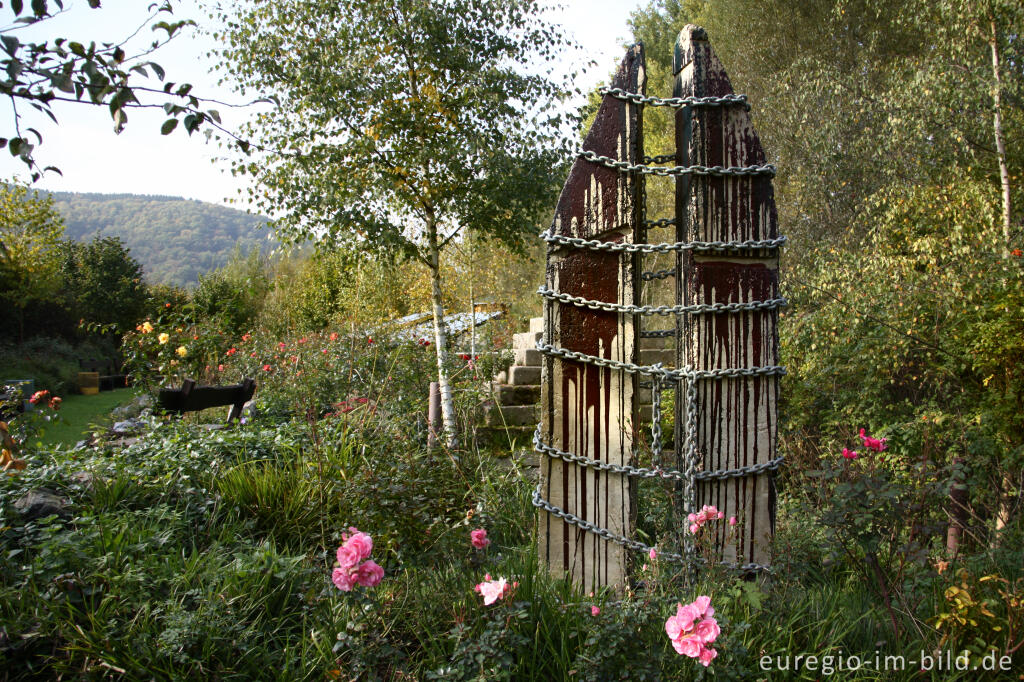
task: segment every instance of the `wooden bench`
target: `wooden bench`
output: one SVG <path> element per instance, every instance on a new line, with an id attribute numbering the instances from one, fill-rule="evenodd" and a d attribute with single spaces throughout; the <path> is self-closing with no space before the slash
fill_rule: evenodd
<path id="1" fill-rule="evenodd" d="M 185 380 L 180 389 L 160 389 L 157 399 L 158 406 L 167 411 L 182 414 L 214 407 L 231 405 L 231 409 L 227 419 L 229 423 L 233 420 L 240 419 L 244 404 L 252 398 L 256 389 L 256 382 L 250 378 L 246 378 L 239 384 L 223 386 L 198 386 L 194 380 Z"/>

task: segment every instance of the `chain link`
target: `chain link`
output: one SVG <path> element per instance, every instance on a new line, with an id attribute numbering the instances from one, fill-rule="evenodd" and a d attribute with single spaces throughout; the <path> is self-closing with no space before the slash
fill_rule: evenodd
<path id="1" fill-rule="evenodd" d="M 600 251 L 639 253 L 666 253 L 691 250 L 700 252 L 709 251 L 725 251 L 751 249 L 773 249 L 783 246 L 787 241 L 785 235 L 774 239 L 735 241 L 699 241 L 647 244 L 643 243 L 611 242 L 596 240 L 588 240 L 578 237 L 569 237 L 553 233 L 553 228 L 540 236 L 548 243 Z"/>
<path id="2" fill-rule="evenodd" d="M 676 276 L 675 268 L 669 268 L 656 271 L 643 272 L 640 278 L 644 281 L 658 280 Z"/>
<path id="3" fill-rule="evenodd" d="M 611 541 L 638 552 L 647 553 L 656 548 L 612 532 L 552 504 L 543 498 L 539 484 L 533 491 L 532 500 L 533 505 L 569 523 L 606 540 Z M 769 573 L 773 570 L 768 566 L 755 563 L 738 564 L 724 561 L 717 564 L 725 567 L 745 573 L 756 572 L 764 572 Z M 658 549 L 657 554 L 660 559 L 676 563 L 687 563 L 688 559 L 682 555 Z M 702 559 L 695 557 L 689 557 L 690 562 L 704 563 Z"/>
<path id="4" fill-rule="evenodd" d="M 667 380 L 680 381 L 692 379 L 713 379 L 718 380 L 728 378 L 764 376 L 782 376 L 786 374 L 785 367 L 772 365 L 750 368 L 727 368 L 708 370 L 695 370 L 689 367 L 677 369 L 667 369 L 659 366 L 641 365 L 604 358 L 562 348 L 538 340 L 536 347 L 543 354 L 636 374 L 658 375 Z"/>
<path id="5" fill-rule="evenodd" d="M 642 164 L 634 164 L 598 154 L 592 151 L 581 151 L 579 158 L 611 168 L 627 172 L 637 172 L 648 175 L 663 176 L 693 175 L 704 176 L 727 176 L 732 177 L 762 175 L 774 177 L 776 173 L 775 165 L 768 164 L 739 167 L 705 166 L 700 165 L 686 166 L 659 167 Z"/>
<path id="6" fill-rule="evenodd" d="M 641 306 L 604 302 L 552 291 L 545 286 L 541 286 L 536 293 L 544 298 L 596 310 L 644 315 L 680 315 L 684 314 L 729 313 L 778 309 L 788 304 L 785 298 L 779 298 L 743 303 L 722 303 L 664 306 Z"/>
<path id="7" fill-rule="evenodd" d="M 662 164 L 675 161 L 677 157 L 675 153 L 670 154 L 653 156 L 643 156 L 643 164 Z"/>
<path id="8" fill-rule="evenodd" d="M 602 95 L 608 95 L 624 101 L 651 106 L 664 106 L 674 108 L 681 108 L 689 106 L 710 106 L 743 105 L 748 111 L 750 108 L 747 96 L 742 94 L 734 94 L 717 97 L 710 96 L 702 97 L 664 98 L 643 95 L 638 93 L 632 93 L 619 88 L 601 87 L 598 92 Z"/>
<path id="9" fill-rule="evenodd" d="M 662 381 L 660 375 L 656 374 L 652 378 L 652 424 L 651 428 L 652 442 L 652 459 L 656 466 L 660 467 L 662 463 L 662 449 L 663 445 L 662 440 L 661 415 L 661 387 Z M 661 369 L 661 362 L 653 366 Z"/>
<path id="10" fill-rule="evenodd" d="M 645 227 L 650 228 L 655 228 L 666 227 L 675 225 L 676 222 L 674 218 L 664 218 L 656 220 L 644 220 L 643 222 Z"/>
<path id="11" fill-rule="evenodd" d="M 635 467 L 628 465 L 620 465 L 595 459 L 558 449 L 543 442 L 540 424 L 533 435 L 533 444 L 535 452 L 573 464 L 598 471 L 605 471 L 643 479 L 657 478 L 685 482 L 688 476 L 687 472 L 671 469 L 664 469 L 659 466 L 649 467 Z M 725 480 L 777 471 L 785 459 L 782 456 L 767 462 L 730 469 L 695 472 L 693 478 L 700 481 Z"/>
<path id="12" fill-rule="evenodd" d="M 677 331 L 669 329 L 670 330 L 658 330 L 640 331 L 640 338 L 674 338 Z"/>

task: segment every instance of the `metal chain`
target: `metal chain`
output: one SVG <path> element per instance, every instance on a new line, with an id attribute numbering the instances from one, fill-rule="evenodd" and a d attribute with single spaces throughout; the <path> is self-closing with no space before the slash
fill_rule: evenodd
<path id="1" fill-rule="evenodd" d="M 683 465 L 685 476 L 683 483 L 683 517 L 695 511 L 696 498 L 695 491 L 695 478 L 697 454 L 697 394 L 696 379 L 691 377 L 686 380 L 686 396 L 684 407 L 685 448 L 683 455 Z M 684 535 L 684 553 L 688 556 L 692 556 L 695 551 L 694 543 L 689 535 Z"/>
<path id="2" fill-rule="evenodd" d="M 652 424 L 651 428 L 652 440 L 652 460 L 659 468 L 662 463 L 662 449 L 663 445 L 662 440 L 661 415 L 661 375 L 655 374 L 652 378 Z M 661 369 L 661 362 L 653 366 Z"/>
<path id="3" fill-rule="evenodd" d="M 602 95 L 608 95 L 628 102 L 653 106 L 664 106 L 674 108 L 682 108 L 688 106 L 721 106 L 742 104 L 748 111 L 750 107 L 747 96 L 742 94 L 734 94 L 717 97 L 710 96 L 702 97 L 662 98 L 629 92 L 619 88 L 601 87 L 598 92 Z"/>
<path id="4" fill-rule="evenodd" d="M 658 466 L 649 468 L 615 464 L 558 449 L 543 442 L 540 424 L 533 435 L 534 450 L 538 453 L 580 466 L 598 471 L 606 471 L 641 479 L 658 478 L 686 482 L 688 473 L 672 469 L 663 469 Z M 695 472 L 693 478 L 700 481 L 725 480 L 777 471 L 785 459 L 782 456 L 767 462 L 730 469 L 723 470 Z"/>
<path id="5" fill-rule="evenodd" d="M 666 338 L 675 337 L 676 333 L 676 330 L 660 330 L 640 331 L 640 338 Z"/>
<path id="6" fill-rule="evenodd" d="M 656 220 L 643 220 L 645 227 L 650 228 L 655 228 L 671 226 L 675 225 L 676 222 L 674 218 L 663 218 Z"/>
<path id="7" fill-rule="evenodd" d="M 708 370 L 695 370 L 689 367 L 674 369 L 651 366 L 638 365 L 573 351 L 538 341 L 535 347 L 543 354 L 636 374 L 658 375 L 667 380 L 679 381 L 693 379 L 717 379 L 762 376 L 782 376 L 786 374 L 785 367 L 774 365 L 750 368 L 727 368 Z"/>
<path id="8" fill-rule="evenodd" d="M 637 172 L 650 175 L 661 176 L 695 175 L 702 176 L 727 176 L 732 177 L 762 175 L 774 177 L 776 173 L 776 166 L 769 164 L 738 167 L 704 166 L 700 165 L 686 166 L 659 167 L 642 164 L 634 164 L 598 154 L 592 151 L 581 151 L 578 157 L 611 168 L 627 172 Z"/>
<path id="9" fill-rule="evenodd" d="M 541 487 L 539 483 L 533 493 L 531 501 L 533 505 L 569 523 L 606 540 L 611 541 L 633 550 L 646 553 L 655 548 L 640 542 L 612 532 L 552 504 L 543 498 L 540 493 Z M 724 561 L 717 564 L 731 569 L 743 572 L 769 572 L 773 571 L 769 566 L 753 563 L 739 564 Z M 687 558 L 680 554 L 658 550 L 658 558 L 676 563 L 687 563 Z M 703 562 L 700 558 L 691 557 L 689 561 Z"/>
<path id="10" fill-rule="evenodd" d="M 569 237 L 553 233 L 553 228 L 540 236 L 550 244 L 556 244 L 601 251 L 640 253 L 665 253 L 690 250 L 695 251 L 724 251 L 750 249 L 773 249 L 783 246 L 787 241 L 785 235 L 774 239 L 735 241 L 724 242 L 720 241 L 700 241 L 648 244 L 644 243 L 610 242 L 595 240 L 588 240 L 578 237 Z"/>
<path id="11" fill-rule="evenodd" d="M 659 279 L 663 279 L 676 276 L 675 268 L 666 269 L 655 271 L 643 272 L 640 278 L 644 281 L 649 281 Z"/>
<path id="12" fill-rule="evenodd" d="M 643 156 L 643 164 L 661 164 L 671 162 L 676 160 L 677 156 L 674 152 L 670 154 L 651 156 Z"/>
<path id="13" fill-rule="evenodd" d="M 537 293 L 544 298 L 596 310 L 644 315 L 660 315 L 664 316 L 688 314 L 727 313 L 777 309 L 786 305 L 787 301 L 783 298 L 776 298 L 760 301 L 741 303 L 722 303 L 664 306 L 641 306 L 604 302 L 552 291 L 545 286 L 540 286 Z"/>

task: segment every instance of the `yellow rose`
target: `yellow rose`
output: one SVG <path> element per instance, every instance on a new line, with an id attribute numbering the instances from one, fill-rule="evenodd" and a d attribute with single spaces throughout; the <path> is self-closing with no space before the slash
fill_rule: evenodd
<path id="1" fill-rule="evenodd" d="M 151 333 L 154 329 L 152 325 L 149 321 L 145 321 L 142 325 L 141 330 L 144 333 Z"/>
<path id="2" fill-rule="evenodd" d="M 181 357 L 185 357 L 187 354 L 187 350 L 185 346 L 179 346 L 176 350 L 175 352 Z"/>
<path id="3" fill-rule="evenodd" d="M 158 340 L 161 345 L 166 344 L 169 340 L 169 335 L 166 333 L 162 333 L 158 335 Z"/>

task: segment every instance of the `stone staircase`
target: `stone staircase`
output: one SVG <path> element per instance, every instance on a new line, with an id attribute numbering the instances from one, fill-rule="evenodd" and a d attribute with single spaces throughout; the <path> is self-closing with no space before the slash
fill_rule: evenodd
<path id="1" fill-rule="evenodd" d="M 509 369 L 498 374 L 493 383 L 495 402 L 487 414 L 486 427 L 497 435 L 506 437 L 506 445 L 509 439 L 514 441 L 517 447 L 529 446 L 535 428 L 540 419 L 541 373 L 542 355 L 536 348 L 537 341 L 541 339 L 543 331 L 543 318 L 531 318 L 530 331 L 513 334 L 514 363 Z M 493 438 L 493 442 L 501 442 L 500 438 Z"/>
<path id="2" fill-rule="evenodd" d="M 531 318 L 529 331 L 513 335 L 514 364 L 507 370 L 498 374 L 493 383 L 495 403 L 487 413 L 485 429 L 490 432 L 491 443 L 508 445 L 511 440 L 518 448 L 529 448 L 534 430 L 540 418 L 541 375 L 542 355 L 536 348 L 536 343 L 541 339 L 543 330 L 543 318 Z M 642 338 L 641 343 L 639 363 L 645 365 L 660 363 L 670 368 L 675 366 L 674 338 Z M 645 424 L 650 424 L 653 409 L 651 388 L 640 388 L 639 420 Z M 649 377 L 644 377 L 641 381 L 650 381 Z"/>

